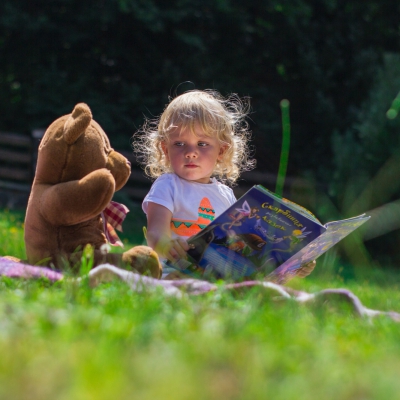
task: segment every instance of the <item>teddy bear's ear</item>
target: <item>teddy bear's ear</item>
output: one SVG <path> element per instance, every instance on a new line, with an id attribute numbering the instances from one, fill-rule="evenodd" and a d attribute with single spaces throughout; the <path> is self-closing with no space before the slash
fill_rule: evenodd
<path id="1" fill-rule="evenodd" d="M 92 114 L 90 108 L 84 103 L 78 103 L 75 107 L 72 113 L 68 118 L 64 125 L 64 140 L 70 145 L 74 143 L 85 131 L 89 125 L 92 119 Z"/>

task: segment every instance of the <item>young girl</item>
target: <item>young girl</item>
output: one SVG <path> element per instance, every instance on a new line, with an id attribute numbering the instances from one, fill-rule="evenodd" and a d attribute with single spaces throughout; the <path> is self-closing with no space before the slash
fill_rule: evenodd
<path id="1" fill-rule="evenodd" d="M 215 91 L 205 91 L 193 90 L 178 96 L 169 103 L 159 119 L 154 121 L 146 121 L 138 141 L 134 144 L 134 148 L 145 166 L 146 173 L 153 178 L 157 178 L 143 202 L 142 207 L 147 216 L 147 241 L 149 246 L 156 250 L 161 259 L 166 259 L 175 262 L 181 258 L 186 258 L 186 251 L 190 249 L 186 240 L 201 230 L 236 201 L 233 191 L 224 183 L 234 184 L 242 171 L 252 169 L 256 161 L 249 158 L 248 142 L 250 135 L 245 118 L 249 111 L 249 104 L 235 95 L 225 98 Z M 163 278 L 172 271 L 167 267 L 163 272 Z"/>

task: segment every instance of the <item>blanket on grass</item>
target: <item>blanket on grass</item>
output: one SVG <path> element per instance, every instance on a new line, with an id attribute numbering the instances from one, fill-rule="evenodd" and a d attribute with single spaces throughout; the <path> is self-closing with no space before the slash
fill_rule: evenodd
<path id="1" fill-rule="evenodd" d="M 155 288 L 162 290 L 168 295 L 180 297 L 186 295 L 200 295 L 220 289 L 235 291 L 245 291 L 258 286 L 273 296 L 275 300 L 292 300 L 302 304 L 319 302 L 344 301 L 349 304 L 357 316 L 370 318 L 383 315 L 388 317 L 395 321 L 400 323 L 400 313 L 392 311 L 382 311 L 370 309 L 364 306 L 356 295 L 347 289 L 325 289 L 315 293 L 309 293 L 292 289 L 288 287 L 266 281 L 248 281 L 237 283 L 228 283 L 222 286 L 206 281 L 194 279 L 172 280 L 160 280 L 144 276 L 118 268 L 109 264 L 103 264 L 91 270 L 88 275 L 90 285 L 94 287 L 102 283 L 117 279 L 123 281 L 133 290 L 138 292 Z M 22 264 L 0 257 L 0 276 L 6 276 L 12 278 L 22 278 L 29 279 L 40 278 L 55 282 L 64 279 L 64 275 L 49 268 Z"/>

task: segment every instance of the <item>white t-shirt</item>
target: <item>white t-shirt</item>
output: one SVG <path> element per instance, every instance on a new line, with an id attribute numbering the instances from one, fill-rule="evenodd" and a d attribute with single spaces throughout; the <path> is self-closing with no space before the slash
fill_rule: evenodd
<path id="1" fill-rule="evenodd" d="M 210 184 L 204 184 L 185 180 L 172 173 L 168 173 L 159 177 L 153 184 L 149 192 L 146 196 L 142 204 L 143 211 L 147 214 L 148 203 L 151 202 L 162 205 L 172 212 L 171 233 L 173 238 L 180 237 L 186 239 L 200 231 L 230 206 L 237 202 L 232 189 L 212 178 Z"/>

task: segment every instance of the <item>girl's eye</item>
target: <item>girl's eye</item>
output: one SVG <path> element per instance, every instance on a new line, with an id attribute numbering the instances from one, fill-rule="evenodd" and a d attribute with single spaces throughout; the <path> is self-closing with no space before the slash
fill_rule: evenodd
<path id="1" fill-rule="evenodd" d="M 184 146 L 184 143 L 182 142 L 175 142 L 174 145 L 178 147 L 180 147 Z"/>
<path id="2" fill-rule="evenodd" d="M 209 144 L 204 142 L 203 142 L 199 142 L 198 145 L 200 147 L 205 147 Z"/>

